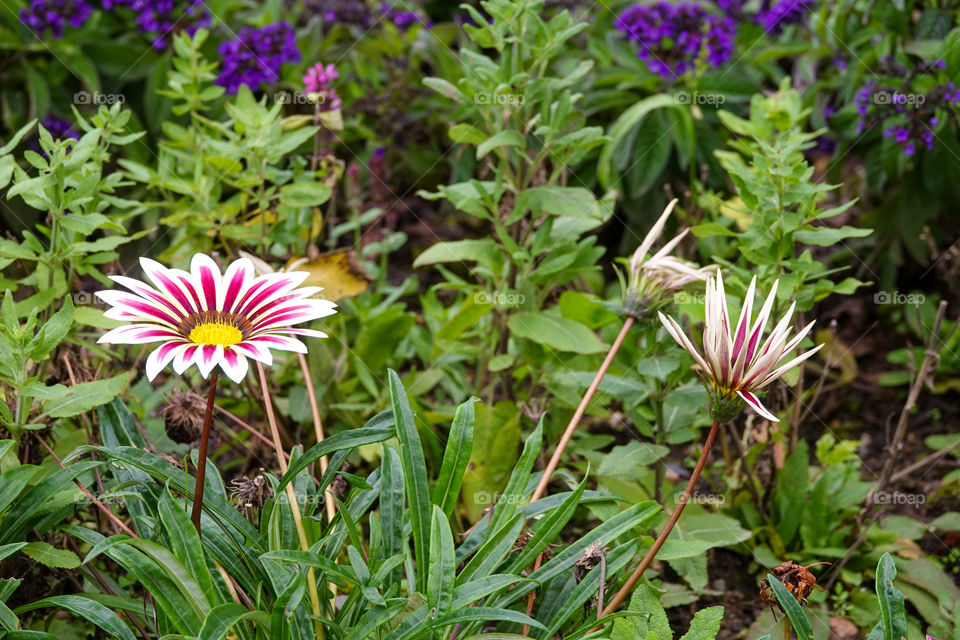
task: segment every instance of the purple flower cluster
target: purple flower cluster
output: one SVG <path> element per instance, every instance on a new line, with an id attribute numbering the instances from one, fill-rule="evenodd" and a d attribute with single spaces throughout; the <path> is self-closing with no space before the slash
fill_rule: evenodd
<path id="1" fill-rule="evenodd" d="M 308 18 L 317 17 L 323 22 L 350 25 L 355 25 L 368 29 L 373 23 L 373 18 L 370 9 L 363 0 L 304 0 L 301 13 Z M 297 3 L 289 0 L 285 0 L 285 4 L 291 9 L 297 8 Z"/>
<path id="2" fill-rule="evenodd" d="M 224 87 L 228 93 L 236 93 L 242 85 L 246 84 L 251 90 L 256 90 L 264 83 L 276 82 L 279 78 L 281 66 L 285 63 L 294 64 L 300 62 L 301 56 L 296 44 L 293 28 L 287 23 L 282 21 L 261 28 L 245 27 L 241 29 L 236 40 L 228 41 L 221 44 L 218 50 L 223 60 L 223 68 L 215 83 Z"/>
<path id="3" fill-rule="evenodd" d="M 854 100 L 860 118 L 857 127 L 857 134 L 875 126 L 883 126 L 883 136 L 897 143 L 905 155 L 912 156 L 922 147 L 930 150 L 934 148 L 935 130 L 941 123 L 941 115 L 956 118 L 960 107 L 960 92 L 952 81 L 937 85 L 925 93 L 912 92 L 909 81 L 899 88 L 883 85 L 877 81 L 870 81 L 860 90 Z M 938 62 L 932 68 L 943 68 Z"/>
<path id="4" fill-rule="evenodd" d="M 20 20 L 37 34 L 42 35 L 48 28 L 56 39 L 63 36 L 65 26 L 68 25 L 72 28 L 80 28 L 89 17 L 93 9 L 85 0 L 31 0 L 27 8 L 21 9 Z"/>
<path id="5" fill-rule="evenodd" d="M 806 16 L 813 4 L 812 0 L 780 0 L 768 8 L 759 12 L 755 19 L 762 26 L 767 33 L 779 34 L 786 25 L 799 22 Z"/>
<path id="6" fill-rule="evenodd" d="M 303 79 L 305 92 L 319 95 L 318 104 L 323 111 L 333 111 L 341 108 L 342 102 L 333 85 L 333 80 L 339 78 L 339 74 L 335 67 L 332 63 L 325 66 L 320 62 L 309 68 Z"/>
<path id="7" fill-rule="evenodd" d="M 731 18 L 710 14 L 697 3 L 687 2 L 675 4 L 661 1 L 653 5 L 631 5 L 616 19 L 615 26 L 627 39 L 639 45 L 638 57 L 646 62 L 650 71 L 665 78 L 675 78 L 694 69 L 699 60 L 704 59 L 711 66 L 719 66 L 729 60 L 733 53 L 736 24 Z"/>
<path id="8" fill-rule="evenodd" d="M 184 30 L 192 35 L 198 28 L 210 25 L 210 14 L 203 6 L 202 0 L 102 0 L 103 9 L 110 10 L 116 7 L 126 7 L 135 13 L 138 30 L 153 37 L 152 45 L 156 49 L 164 49 L 174 34 Z"/>
<path id="9" fill-rule="evenodd" d="M 432 23 L 426 20 L 418 13 L 414 11 L 400 10 L 392 8 L 386 4 L 382 4 L 381 10 L 384 16 L 392 22 L 398 29 L 405 30 L 416 24 L 423 24 L 428 27 L 432 26 Z"/>

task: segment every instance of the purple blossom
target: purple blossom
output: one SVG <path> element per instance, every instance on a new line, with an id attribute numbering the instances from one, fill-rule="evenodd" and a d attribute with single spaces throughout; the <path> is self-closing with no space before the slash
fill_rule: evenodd
<path id="1" fill-rule="evenodd" d="M 245 27 L 241 29 L 236 40 L 228 41 L 221 44 L 218 50 L 223 60 L 223 68 L 215 83 L 224 87 L 228 93 L 236 93 L 242 85 L 246 84 L 251 90 L 256 90 L 264 83 L 272 83 L 278 81 L 281 67 L 285 63 L 294 64 L 300 62 L 301 56 L 296 44 L 293 28 L 287 23 L 282 21 L 261 28 Z"/>
<path id="2" fill-rule="evenodd" d="M 210 25 L 210 14 L 203 6 L 203 0 L 101 0 L 104 10 L 110 10 L 116 7 L 125 7 L 134 12 L 139 31 L 153 36 L 152 45 L 155 49 L 164 49 L 171 38 L 180 31 L 187 31 L 191 36 L 198 28 Z"/>
<path id="3" fill-rule="evenodd" d="M 50 115 L 43 119 L 41 124 L 51 135 L 54 140 L 79 139 L 79 134 L 71 121 L 55 116 Z M 27 145 L 29 149 L 42 154 L 46 157 L 46 153 L 42 148 L 38 139 L 34 139 Z"/>
<path id="4" fill-rule="evenodd" d="M 414 11 L 400 10 L 394 9 L 383 3 L 381 10 L 384 16 L 392 22 L 398 29 L 405 30 L 416 24 L 423 24 L 428 27 L 433 25 L 431 22 L 425 20 L 421 15 Z"/>
<path id="5" fill-rule="evenodd" d="M 773 33 L 780 33 L 784 26 L 801 21 L 813 4 L 812 0 L 780 0 L 767 9 L 759 12 L 756 17 L 756 21 L 761 24 L 766 32 Z"/>
<path id="6" fill-rule="evenodd" d="M 303 79 L 305 91 L 311 94 L 319 94 L 318 104 L 322 106 L 323 110 L 336 110 L 341 108 L 342 102 L 332 84 L 335 79 L 339 78 L 339 74 L 335 67 L 332 63 L 325 66 L 321 63 L 317 63 L 309 68 Z"/>
<path id="7" fill-rule="evenodd" d="M 691 2 L 672 4 L 659 1 L 656 5 L 633 5 L 624 10 L 615 22 L 615 26 L 629 40 L 639 45 L 638 57 L 646 62 L 651 72 L 666 78 L 674 78 L 694 69 L 699 60 L 705 59 L 710 66 L 719 66 L 729 60 L 733 52 L 733 43 L 736 33 L 736 23 L 730 18 L 710 14 L 698 4 Z"/>
<path id="8" fill-rule="evenodd" d="M 66 24 L 73 28 L 79 28 L 86 22 L 93 10 L 91 6 L 83 0 L 31 0 L 30 4 L 20 12 L 20 20 L 40 36 L 49 28 L 55 38 L 62 38 Z"/>

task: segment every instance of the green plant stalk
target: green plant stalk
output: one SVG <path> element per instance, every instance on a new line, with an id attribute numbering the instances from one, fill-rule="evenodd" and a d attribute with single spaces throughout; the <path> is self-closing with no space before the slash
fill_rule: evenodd
<path id="1" fill-rule="evenodd" d="M 205 475 L 209 438 L 218 377 L 217 372 L 212 372 L 210 377 L 209 390 L 202 429 L 198 460 L 191 519 L 197 530 L 198 536 L 202 536 L 200 525 L 205 481 Z"/>
<path id="2" fill-rule="evenodd" d="M 695 486 L 701 474 L 709 455 L 711 448 L 719 430 L 720 423 L 714 420 L 695 468 L 679 501 L 668 521 L 643 559 L 625 583 L 607 605 L 602 613 L 602 617 L 612 614 L 626 598 L 647 569 L 666 540 L 674 527 L 687 503 L 691 500 Z"/>
<path id="3" fill-rule="evenodd" d="M 285 457 L 264 369 L 262 363 L 257 362 L 258 373 L 266 412 L 274 446 L 282 473 L 286 475 L 289 468 Z M 293 482 L 287 482 L 285 490 L 294 520 L 302 551 L 309 551 L 310 547 L 303 524 L 303 520 Z M 320 640 L 325 638 L 321 620 L 322 613 L 314 568 L 310 567 L 307 573 L 308 590 L 311 602 L 311 607 L 313 612 L 316 637 Z"/>

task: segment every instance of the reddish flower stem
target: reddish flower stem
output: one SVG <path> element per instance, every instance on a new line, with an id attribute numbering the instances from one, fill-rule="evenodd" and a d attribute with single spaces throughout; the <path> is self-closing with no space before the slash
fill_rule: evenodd
<path id="1" fill-rule="evenodd" d="M 216 387 L 218 376 L 217 372 L 211 372 L 208 396 L 201 436 L 198 460 L 191 519 L 197 529 L 198 535 L 202 535 L 200 525 L 204 488 L 209 436 L 211 425 L 213 409 L 215 401 Z"/>
<path id="2" fill-rule="evenodd" d="M 634 322 L 634 318 L 630 316 L 625 321 L 619 333 L 592 381 L 564 432 L 554 452 L 549 461 L 537 486 L 531 497 L 530 502 L 538 500 L 545 494 L 547 486 L 553 473 L 559 464 L 562 455 L 604 376 Z"/>
<path id="3" fill-rule="evenodd" d="M 607 605 L 603 611 L 601 617 L 611 614 L 621 605 L 652 562 L 674 527 L 687 503 L 691 500 L 695 486 L 702 472 L 719 429 L 719 423 L 714 420 L 696 465 L 678 504 L 671 515 L 668 521 L 657 537 L 653 545 L 647 552 L 641 562 L 625 583 Z"/>

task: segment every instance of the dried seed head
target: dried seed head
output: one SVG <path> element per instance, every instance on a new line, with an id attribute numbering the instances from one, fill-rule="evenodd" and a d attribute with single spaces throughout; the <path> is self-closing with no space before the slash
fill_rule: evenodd
<path id="1" fill-rule="evenodd" d="M 231 496 L 244 516 L 252 520 L 262 507 L 265 501 L 273 496 L 273 489 L 260 469 L 261 473 L 251 478 L 247 476 L 233 479 L 230 484 Z"/>
<path id="2" fill-rule="evenodd" d="M 607 547 L 597 542 L 585 548 L 583 556 L 574 564 L 574 574 L 576 582 L 579 583 L 590 571 L 604 560 L 607 553 Z"/>
<path id="3" fill-rule="evenodd" d="M 192 393 L 179 391 L 174 391 L 167 399 L 166 403 L 160 413 L 165 420 L 165 426 L 168 436 L 177 443 L 190 443 L 195 441 L 200 437 L 202 428 L 205 409 L 205 404 L 202 398 Z"/>

